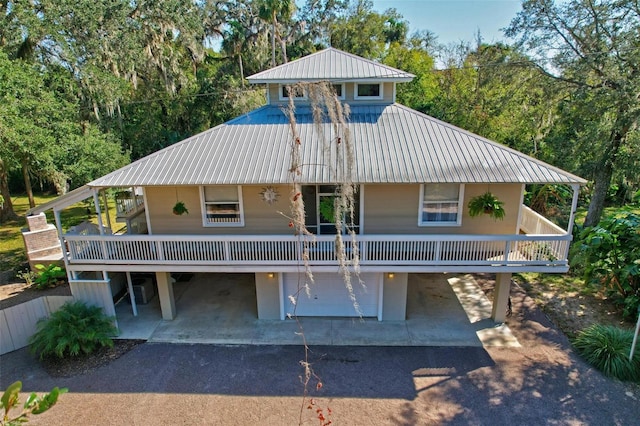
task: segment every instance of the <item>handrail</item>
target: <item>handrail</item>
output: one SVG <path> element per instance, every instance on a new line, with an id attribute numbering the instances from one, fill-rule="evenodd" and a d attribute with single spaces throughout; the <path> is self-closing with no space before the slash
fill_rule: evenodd
<path id="1" fill-rule="evenodd" d="M 522 230 L 528 234 L 539 234 L 562 235 L 567 234 L 567 231 L 563 229 L 549 220 L 525 205 L 522 205 L 522 213 L 520 227 Z"/>
<path id="2" fill-rule="evenodd" d="M 336 264 L 335 236 L 318 236 L 308 239 L 290 235 L 104 235 L 65 235 L 69 263 L 142 264 L 158 264 L 163 263 L 221 265 L 293 265 L 299 263 L 306 248 L 310 265 L 321 265 Z M 360 254 L 359 261 L 361 265 L 564 265 L 572 235 L 383 235 L 359 235 L 355 243 Z M 350 240 L 346 242 L 347 261 L 353 260 Z"/>

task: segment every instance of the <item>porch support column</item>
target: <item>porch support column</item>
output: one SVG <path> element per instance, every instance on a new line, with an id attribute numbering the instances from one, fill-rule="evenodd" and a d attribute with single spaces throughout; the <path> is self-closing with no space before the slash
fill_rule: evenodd
<path id="1" fill-rule="evenodd" d="M 570 235 L 572 234 L 575 218 L 580 188 L 580 185 L 576 184 L 572 184 L 573 193 L 572 204 L 569 221 L 567 230 L 567 234 Z"/>
<path id="2" fill-rule="evenodd" d="M 512 274 L 510 273 L 498 273 L 496 277 L 494 292 L 494 298 L 491 318 L 497 323 L 501 323 L 505 321 L 508 304 Z"/>
<path id="3" fill-rule="evenodd" d="M 282 288 L 282 273 L 255 273 L 258 319 L 266 319 L 275 320 L 280 319 L 284 320 L 284 315 L 281 315 L 283 301 Z"/>
<path id="4" fill-rule="evenodd" d="M 402 321 L 406 320 L 407 291 L 408 281 L 408 273 L 400 273 L 384 272 L 382 280 L 382 293 L 380 296 L 381 300 L 381 311 L 379 315 L 379 320 L 384 321 Z"/>
<path id="5" fill-rule="evenodd" d="M 158 289 L 158 294 L 161 306 L 162 318 L 165 320 L 173 320 L 176 315 L 176 310 L 172 279 L 170 273 L 164 272 L 156 272 L 156 277 Z"/>

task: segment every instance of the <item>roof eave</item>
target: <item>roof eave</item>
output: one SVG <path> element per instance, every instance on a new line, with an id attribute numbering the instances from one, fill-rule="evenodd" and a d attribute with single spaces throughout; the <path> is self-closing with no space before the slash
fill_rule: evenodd
<path id="1" fill-rule="evenodd" d="M 353 79 L 335 78 L 318 78 L 302 79 L 298 78 L 292 79 L 277 79 L 247 78 L 248 81 L 253 84 L 295 84 L 301 82 L 315 82 L 326 81 L 334 83 L 352 83 L 376 81 L 385 82 L 396 82 L 401 83 L 406 82 L 410 82 L 416 77 L 412 75 L 405 77 L 374 77 Z"/>

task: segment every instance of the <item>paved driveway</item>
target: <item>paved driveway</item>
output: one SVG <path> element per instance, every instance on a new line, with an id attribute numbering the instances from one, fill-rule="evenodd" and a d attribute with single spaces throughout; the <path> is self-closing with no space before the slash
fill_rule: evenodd
<path id="1" fill-rule="evenodd" d="M 523 347 L 385 347 L 313 346 L 308 358 L 324 385 L 319 390 L 311 380 L 310 393 L 314 404 L 301 406 L 303 389 L 299 379 L 304 352 L 301 346 L 235 346 L 152 343 L 143 344 L 107 366 L 87 374 L 63 379 L 50 377 L 22 350 L 0 357 L 0 384 L 3 388 L 14 379 L 23 379 L 26 391 L 45 391 L 56 385 L 69 387 L 70 391 L 52 410 L 33 419 L 29 424 L 102 425 L 275 425 L 318 424 L 316 410 L 320 409 L 336 425 L 403 425 L 426 424 L 529 425 L 546 424 L 635 425 L 640 417 L 640 392 L 638 388 L 606 379 L 574 356 L 565 338 L 552 327 L 519 289 L 513 289 L 514 315 L 508 323 Z"/>

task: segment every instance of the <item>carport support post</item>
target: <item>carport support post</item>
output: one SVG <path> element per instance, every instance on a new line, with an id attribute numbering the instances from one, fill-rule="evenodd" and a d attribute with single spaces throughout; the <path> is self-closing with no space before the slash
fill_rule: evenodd
<path id="1" fill-rule="evenodd" d="M 167 272 L 156 272 L 156 277 L 158 289 L 158 293 L 161 306 L 162 318 L 165 320 L 172 320 L 175 318 L 176 312 L 175 300 L 173 290 L 173 284 L 171 274 Z"/>
<path id="2" fill-rule="evenodd" d="M 504 322 L 506 318 L 506 314 L 510 292 L 510 288 L 512 273 L 498 273 L 496 277 L 494 292 L 494 298 L 491 318 L 496 322 L 500 323 Z"/>

